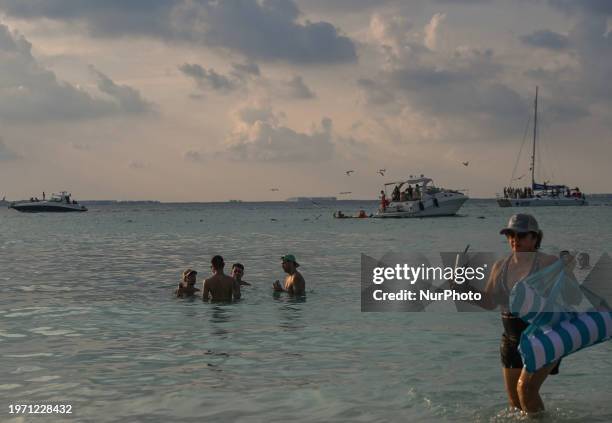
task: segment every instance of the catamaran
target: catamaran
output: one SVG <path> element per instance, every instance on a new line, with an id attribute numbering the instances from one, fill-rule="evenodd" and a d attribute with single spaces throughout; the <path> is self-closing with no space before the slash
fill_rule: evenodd
<path id="1" fill-rule="evenodd" d="M 500 207 L 522 207 L 545 206 L 580 206 L 587 205 L 586 196 L 578 187 L 572 188 L 566 185 L 552 184 L 548 181 L 539 184 L 535 180 L 536 148 L 537 134 L 538 102 L 538 87 L 536 87 L 536 92 L 534 104 L 534 120 L 532 150 L 530 172 L 531 170 L 531 187 L 525 187 L 515 188 L 511 186 L 504 188 L 503 194 L 497 194 L 497 202 Z M 515 178 L 513 174 L 510 186 L 513 181 L 523 177 Z"/>
<path id="2" fill-rule="evenodd" d="M 468 198 L 462 191 L 441 188 L 434 186 L 433 180 L 423 175 L 419 177 L 412 177 L 412 174 L 410 178 L 404 181 L 395 182 L 391 182 L 384 184 L 384 196 L 381 201 L 381 205 L 377 213 L 371 217 L 380 218 L 409 218 L 443 216 L 454 216 Z M 391 196 L 389 198 L 387 192 L 390 186 L 394 186 Z"/>

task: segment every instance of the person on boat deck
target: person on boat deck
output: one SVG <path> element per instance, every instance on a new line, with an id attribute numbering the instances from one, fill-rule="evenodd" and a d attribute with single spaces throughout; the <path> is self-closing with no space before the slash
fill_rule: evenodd
<path id="1" fill-rule="evenodd" d="M 387 201 L 386 195 L 384 190 L 381 190 L 380 192 L 381 196 L 380 201 L 380 207 L 382 211 L 386 211 L 385 210 L 388 204 L 388 199 Z M 338 215 L 338 217 L 343 217 L 343 215 L 339 210 Z"/>
<path id="2" fill-rule="evenodd" d="M 284 282 L 284 287 L 279 280 L 274 281 L 273 288 L 275 292 L 285 292 L 295 296 L 301 296 L 305 295 L 305 281 L 301 273 L 297 271 L 297 267 L 301 266 L 297 262 L 295 256 L 291 254 L 288 254 L 281 257 L 283 271 L 288 274 L 287 275 Z"/>
<path id="3" fill-rule="evenodd" d="M 394 201 L 395 202 L 400 200 L 400 189 L 399 185 L 396 185 L 393 190 L 392 195 L 392 201 Z"/>
<path id="4" fill-rule="evenodd" d="M 195 288 L 197 271 L 190 269 L 186 269 L 182 274 L 181 282 L 179 283 L 177 288 L 175 291 L 175 295 L 179 298 L 192 297 L 196 292 L 201 291 L 197 288 Z"/>
<path id="5" fill-rule="evenodd" d="M 406 190 L 407 200 L 409 201 L 413 200 L 413 189 L 411 185 L 409 184 L 407 189 Z"/>
<path id="6" fill-rule="evenodd" d="M 203 284 L 203 300 L 206 301 L 210 299 L 214 301 L 232 301 L 233 295 L 234 279 L 227 275 L 225 275 L 223 270 L 225 264 L 222 256 L 216 255 L 211 260 L 211 267 L 213 275 L 205 280 Z"/>
<path id="7" fill-rule="evenodd" d="M 415 187 L 415 199 L 420 200 L 421 198 L 421 190 L 419 184 L 416 184 Z"/>
<path id="8" fill-rule="evenodd" d="M 400 197 L 399 200 L 400 202 L 404 202 L 407 201 L 408 196 L 407 193 L 407 189 L 400 193 Z"/>
<path id="9" fill-rule="evenodd" d="M 558 374 L 560 360 L 549 365 L 533 373 L 529 373 L 524 367 L 518 347 L 522 332 L 530 325 L 509 311 L 509 296 L 513 287 L 528 276 L 552 264 L 558 259 L 554 256 L 545 254 L 538 251 L 542 241 L 543 233 L 539 228 L 538 223 L 532 215 L 526 214 L 514 214 L 506 226 L 499 233 L 505 235 L 511 251 L 510 255 L 498 261 L 493 266 L 482 299 L 478 304 L 487 309 L 501 308 L 501 315 L 504 331 L 502 336 L 500 350 L 503 376 L 510 406 L 515 407 L 527 413 L 541 412 L 545 407 L 539 394 L 540 388 L 549 374 Z"/>

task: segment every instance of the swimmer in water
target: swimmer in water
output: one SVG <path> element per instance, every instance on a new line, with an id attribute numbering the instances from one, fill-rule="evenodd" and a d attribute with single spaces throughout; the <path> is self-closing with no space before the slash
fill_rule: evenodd
<path id="1" fill-rule="evenodd" d="M 182 298 L 191 297 L 195 295 L 195 293 L 201 291 L 197 288 L 195 288 L 197 271 L 190 269 L 186 269 L 182 274 L 182 279 L 175 291 L 176 298 Z"/>
<path id="2" fill-rule="evenodd" d="M 232 266 L 232 270 L 231 275 L 234 280 L 234 286 L 233 291 L 234 299 L 241 299 L 241 286 L 251 286 L 251 284 L 241 279 L 243 278 L 244 272 L 244 266 L 240 263 L 234 263 Z"/>
<path id="3" fill-rule="evenodd" d="M 285 279 L 283 287 L 278 279 L 274 282 L 273 287 L 274 291 L 279 292 L 288 292 L 290 295 L 301 296 L 305 295 L 305 281 L 301 273 L 297 271 L 298 264 L 294 255 L 290 254 L 281 257 L 283 271 L 288 274 Z"/>
<path id="4" fill-rule="evenodd" d="M 213 275 L 205 280 L 203 284 L 203 300 L 206 301 L 210 299 L 214 301 L 232 301 L 233 296 L 234 279 L 227 275 L 225 275 L 223 270 L 225 264 L 223 258 L 219 255 L 215 255 L 211 261 L 211 267 Z"/>

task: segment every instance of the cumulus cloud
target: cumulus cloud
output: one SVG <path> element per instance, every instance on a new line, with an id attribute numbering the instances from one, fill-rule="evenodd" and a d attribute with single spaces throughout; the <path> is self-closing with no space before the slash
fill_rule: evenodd
<path id="1" fill-rule="evenodd" d="M 72 120 L 94 118 L 122 114 L 138 114 L 152 110 L 152 105 L 143 100 L 137 90 L 127 86 L 119 86 L 103 74 L 97 73 L 99 90 L 110 96 L 111 100 L 94 97 L 87 92 L 68 83 L 58 80 L 55 74 L 40 64 L 31 52 L 32 46 L 23 36 L 11 32 L 6 25 L 0 24 L 0 119 L 13 122 L 51 120 Z"/>
<path id="2" fill-rule="evenodd" d="M 388 16 L 376 13 L 371 16 L 368 31 L 368 38 L 370 42 L 378 47 L 383 53 L 386 59 L 387 65 L 394 66 L 398 63 L 417 60 L 419 55 L 427 50 L 424 46 L 417 41 L 411 31 L 413 24 L 407 19 L 400 15 Z"/>
<path id="3" fill-rule="evenodd" d="M 293 0 L 204 0 L 200 1 L 184 0 L 132 0 L 128 1 L 114 0 L 97 1 L 51 0 L 0 0 L 0 9 L 10 16 L 25 19 L 44 18 L 67 22 L 81 22 L 94 37 L 144 36 L 234 50 L 248 57 L 269 60 L 282 60 L 298 63 L 333 63 L 354 62 L 357 58 L 355 46 L 351 39 L 341 34 L 336 27 L 327 22 L 299 21 L 300 11 Z"/>
<path id="4" fill-rule="evenodd" d="M 222 155 L 231 160 L 267 162 L 318 162 L 332 159 L 335 150 L 332 133 L 332 121 L 328 118 L 322 119 L 321 124 L 307 133 L 296 131 L 279 123 L 279 118 L 267 107 L 247 107 L 238 110 L 235 114 L 237 121 L 233 132 L 226 141 L 228 146 Z"/>
<path id="5" fill-rule="evenodd" d="M 568 36 L 548 30 L 539 30 L 520 37 L 520 39 L 523 43 L 534 47 L 545 48 L 553 50 L 564 50 L 568 48 L 569 45 Z"/>
<path id="6" fill-rule="evenodd" d="M 392 59 L 374 76 L 357 79 L 357 84 L 364 102 L 384 114 L 390 111 L 412 110 L 435 117 L 456 128 L 481 127 L 491 133 L 515 132 L 528 114 L 528 103 L 512 88 L 499 80 L 505 66 L 496 58 L 493 49 L 459 46 L 451 54 L 436 52 L 438 32 L 445 15 L 436 14 L 431 19 L 418 43 L 414 37 L 418 32 L 410 33 L 408 26 L 400 26 L 397 19 L 379 16 L 372 19 L 370 23 L 371 40 L 389 47 L 382 52 Z"/>
<path id="7" fill-rule="evenodd" d="M 441 24 L 446 18 L 446 14 L 441 13 L 434 14 L 429 23 L 425 26 L 424 33 L 424 42 L 425 46 L 432 50 L 436 50 L 438 39 L 438 32 Z"/>

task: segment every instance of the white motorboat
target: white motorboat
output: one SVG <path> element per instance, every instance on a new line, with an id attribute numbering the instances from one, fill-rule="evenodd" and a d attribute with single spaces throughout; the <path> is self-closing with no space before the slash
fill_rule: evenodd
<path id="1" fill-rule="evenodd" d="M 538 108 L 538 87 L 536 87 L 536 92 L 534 104 L 534 117 L 533 134 L 532 151 L 530 167 L 531 175 L 531 186 L 515 188 L 511 186 L 505 187 L 502 194 L 497 194 L 497 202 L 500 207 L 526 207 L 549 206 L 581 206 L 588 205 L 585 194 L 577 187 L 572 189 L 566 185 L 552 184 L 548 182 L 538 184 L 535 179 L 537 130 Z M 522 179 L 522 177 L 515 178 L 513 173 L 511 182 Z"/>
<path id="2" fill-rule="evenodd" d="M 387 198 L 387 189 L 391 186 L 395 186 L 389 202 L 386 201 L 384 206 L 381 200 L 381 205 L 378 211 L 373 217 L 378 218 L 412 218 L 446 216 L 454 216 L 468 198 L 462 191 L 441 188 L 434 186 L 432 179 L 422 176 L 418 178 L 411 178 L 405 181 L 385 183 L 384 187 L 385 199 Z M 401 188 L 405 188 L 403 192 Z"/>
<path id="3" fill-rule="evenodd" d="M 29 200 L 14 202 L 9 205 L 9 207 L 18 211 L 23 212 L 37 213 L 38 212 L 83 212 L 87 211 L 87 208 L 76 201 L 71 199 L 71 194 L 64 191 L 57 194 L 52 194 L 51 198 L 46 200 L 40 200 L 37 198 L 32 198 Z"/>

